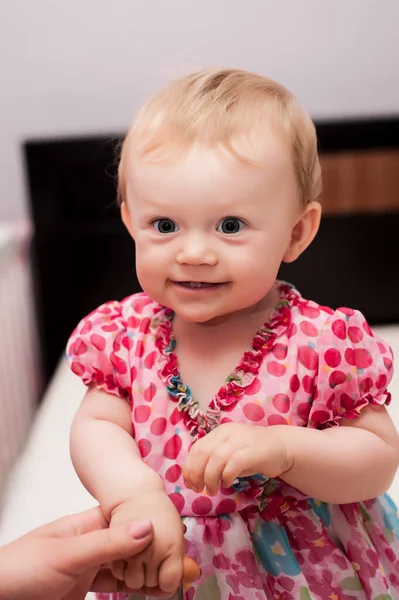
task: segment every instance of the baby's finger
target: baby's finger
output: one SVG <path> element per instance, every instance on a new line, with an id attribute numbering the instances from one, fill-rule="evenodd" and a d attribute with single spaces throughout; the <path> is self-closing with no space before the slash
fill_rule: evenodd
<path id="1" fill-rule="evenodd" d="M 190 453 L 187 457 L 182 469 L 182 472 L 186 486 L 197 492 L 201 492 L 204 487 L 204 473 L 206 465 L 209 459 L 209 455 L 207 452 L 200 451 L 192 455 Z"/>
<path id="2" fill-rule="evenodd" d="M 251 475 L 255 473 L 257 469 L 251 469 L 251 463 L 253 463 L 253 456 L 249 455 L 247 448 L 243 448 L 231 454 L 225 467 L 222 474 L 222 482 L 224 487 L 231 487 L 236 479 L 244 474 L 246 475 Z"/>
<path id="3" fill-rule="evenodd" d="M 176 592 L 182 580 L 183 576 L 183 557 L 180 558 L 170 557 L 163 561 L 160 567 L 158 576 L 159 582 L 159 586 L 164 592 L 168 592 L 172 595 Z"/>
<path id="4" fill-rule="evenodd" d="M 216 449 L 209 458 L 204 471 L 204 484 L 209 495 L 214 495 L 218 492 L 224 470 L 229 460 L 229 455 L 232 450 L 225 445 Z"/>
<path id="5" fill-rule="evenodd" d="M 140 556 L 133 559 L 130 559 L 127 563 L 124 574 L 124 578 L 126 586 L 132 589 L 141 589 L 145 584 L 145 580 L 146 576 L 145 571 L 145 556 L 144 554 Z"/>
<path id="6" fill-rule="evenodd" d="M 113 562 L 110 564 L 109 568 L 114 578 L 120 581 L 124 581 L 125 574 L 125 570 L 127 565 L 126 561 L 121 559 Z"/>
<path id="7" fill-rule="evenodd" d="M 145 581 L 144 583 L 145 587 L 152 588 L 157 587 L 159 583 L 159 573 L 160 563 L 152 560 L 146 562 L 145 571 Z"/>
<path id="8" fill-rule="evenodd" d="M 189 454 L 194 455 L 199 452 L 205 452 L 209 453 L 213 452 L 216 447 L 222 443 L 227 439 L 226 435 L 221 435 L 222 431 L 222 427 L 218 427 L 210 432 L 205 436 L 197 441 L 192 445 L 190 449 Z"/>
<path id="9" fill-rule="evenodd" d="M 159 586 L 151 588 L 144 587 L 139 589 L 134 589 L 130 588 L 125 584 L 118 581 L 114 578 L 109 570 L 101 570 L 96 577 L 89 591 L 105 593 L 118 592 L 125 592 L 131 594 L 135 593 L 140 597 L 147 595 L 151 597 L 169 599 L 171 595 L 160 590 Z"/>

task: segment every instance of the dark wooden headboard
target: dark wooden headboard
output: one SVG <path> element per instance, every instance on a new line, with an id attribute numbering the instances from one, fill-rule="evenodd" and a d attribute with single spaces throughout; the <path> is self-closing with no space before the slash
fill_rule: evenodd
<path id="1" fill-rule="evenodd" d="M 95 137 L 27 141 L 24 145 L 25 164 L 28 177 L 31 213 L 35 231 L 32 249 L 35 295 L 45 383 L 49 380 L 74 326 L 84 315 L 104 301 L 120 298 L 140 290 L 135 274 L 133 243 L 122 226 L 115 201 L 116 151 L 119 140 L 114 134 Z M 346 305 L 361 309 L 372 324 L 399 322 L 399 280 L 396 262 L 399 255 L 399 117 L 380 119 L 324 122 L 316 123 L 324 178 L 324 215 L 320 231 L 314 243 L 297 262 L 281 267 L 281 277 L 294 283 L 306 296 L 333 307 Z"/>

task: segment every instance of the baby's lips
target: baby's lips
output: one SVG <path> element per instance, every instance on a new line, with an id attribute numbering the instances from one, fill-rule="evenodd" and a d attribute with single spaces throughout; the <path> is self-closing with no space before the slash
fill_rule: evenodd
<path id="1" fill-rule="evenodd" d="M 195 582 L 201 575 L 201 571 L 199 567 L 195 561 L 191 558 L 187 556 L 183 556 L 183 572 L 182 583 L 189 584 Z"/>

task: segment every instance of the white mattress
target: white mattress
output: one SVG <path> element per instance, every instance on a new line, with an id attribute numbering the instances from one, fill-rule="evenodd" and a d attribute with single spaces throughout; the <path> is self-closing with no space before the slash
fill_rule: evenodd
<path id="1" fill-rule="evenodd" d="M 24 451 L 12 472 L 6 492 L 0 523 L 0 545 L 22 534 L 36 526 L 66 514 L 76 512 L 92 506 L 96 503 L 82 486 L 74 472 L 69 456 L 69 431 L 71 422 L 85 390 L 79 379 L 70 372 L 62 360 L 52 382 L 48 389 Z M 399 363 L 390 389 L 393 397 L 390 412 L 399 430 Z M 395 354 L 399 357 L 399 326 L 379 328 L 380 333 L 394 349 Z M 395 501 L 399 504 L 399 473 L 390 491 Z"/>

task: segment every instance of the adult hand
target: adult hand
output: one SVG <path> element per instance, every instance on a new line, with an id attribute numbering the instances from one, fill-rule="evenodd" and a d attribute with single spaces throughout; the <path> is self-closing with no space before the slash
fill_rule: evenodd
<path id="1" fill-rule="evenodd" d="M 52 523 L 47 524 L 0 548 L 0 600 L 84 600 L 88 591 L 92 590 L 117 591 L 120 583 L 114 579 L 109 571 L 100 569 L 103 564 L 133 556 L 143 551 L 152 540 L 153 532 L 151 522 L 143 520 L 109 529 L 99 507 L 79 514 L 62 518 Z"/>

